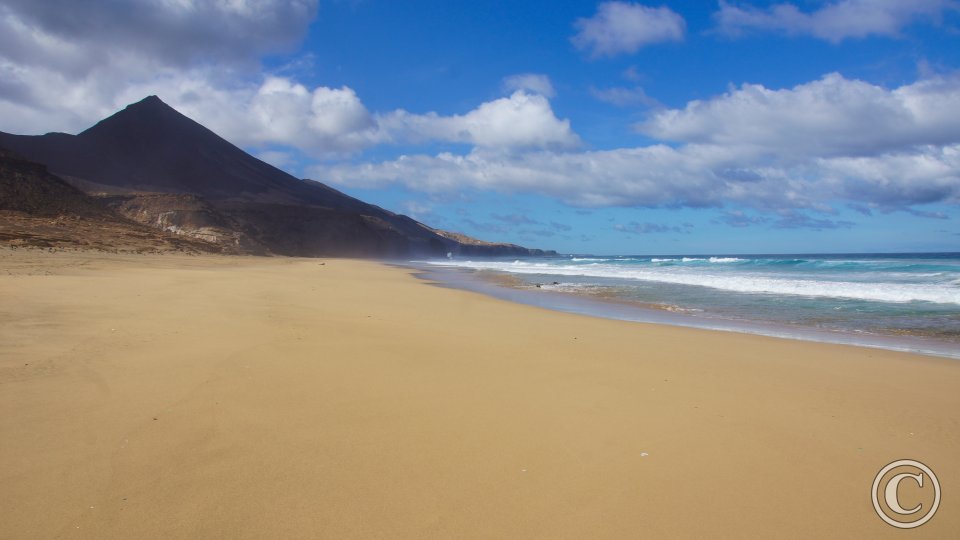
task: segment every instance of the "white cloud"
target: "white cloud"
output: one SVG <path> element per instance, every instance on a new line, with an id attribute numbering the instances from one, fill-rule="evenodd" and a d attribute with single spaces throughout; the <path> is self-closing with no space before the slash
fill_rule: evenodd
<path id="1" fill-rule="evenodd" d="M 316 154 L 354 151 L 369 145 L 374 137 L 375 121 L 352 89 L 347 87 L 337 88 L 320 87 L 310 90 L 285 78 L 268 77 L 242 110 L 246 110 L 251 124 L 247 137 L 249 144 L 282 144 L 291 146 Z"/>
<path id="2" fill-rule="evenodd" d="M 579 144 L 579 139 L 570 126 L 569 120 L 557 119 L 546 97 L 517 91 L 510 96 L 486 102 L 462 115 L 416 114 L 401 110 L 380 114 L 370 113 L 352 88 L 306 87 L 288 78 L 271 76 L 258 85 L 248 84 L 227 88 L 214 87 L 206 73 L 182 74 L 125 89 L 123 99 L 135 100 L 154 92 L 180 111 L 241 146 L 258 147 L 288 146 L 318 158 L 338 158 L 378 144 L 441 142 L 469 144 L 492 150 L 519 150 L 533 148 L 572 148 Z"/>
<path id="3" fill-rule="evenodd" d="M 265 54 L 286 50 L 300 41 L 316 13 L 317 0 L 112 0 L 79 3 L 74 0 L 4 0 L 0 9 L 0 129 L 25 133 L 40 133 L 51 130 L 80 130 L 129 103 L 161 89 L 181 88 L 214 89 L 219 93 L 236 91 L 237 83 L 259 75 L 259 58 Z M 148 91 L 130 97 L 130 88 Z"/>
<path id="4" fill-rule="evenodd" d="M 19 25 L 31 29 L 28 41 L 20 34 L 15 42 L 21 55 L 31 55 L 32 46 L 54 42 L 61 51 L 64 43 L 72 44 L 75 51 L 82 51 L 83 61 L 74 64 L 75 70 L 88 70 L 119 53 L 157 59 L 166 65 L 189 66 L 198 62 L 225 62 L 248 61 L 266 53 L 284 51 L 299 43 L 317 12 L 318 0 L 111 0 L 80 2 L 76 0 L 5 0 L 0 9 L 0 20 L 7 31 Z M 49 57 L 42 51 L 34 58 L 45 64 L 64 61 Z"/>
<path id="5" fill-rule="evenodd" d="M 960 76 L 925 80 L 890 90 L 861 81 L 847 79 L 838 74 L 829 74 L 818 80 L 788 89 L 769 89 L 761 85 L 746 84 L 713 99 L 689 102 L 684 109 L 659 110 L 636 128 L 643 133 L 662 140 L 722 146 L 732 152 L 772 154 L 785 158 L 873 155 L 925 145 L 942 145 L 960 141 Z"/>
<path id="6" fill-rule="evenodd" d="M 476 150 L 466 155 L 443 153 L 436 156 L 403 156 L 395 160 L 376 164 L 320 166 L 308 170 L 308 174 L 319 180 L 357 187 L 371 187 L 401 183 L 413 189 L 435 193 L 470 188 L 508 192 L 534 192 L 551 196 L 577 206 L 688 204 L 707 205 L 715 203 L 702 197 L 712 181 L 703 174 L 703 166 L 683 153 L 663 145 L 649 147 L 587 152 L 558 152 L 542 151 L 507 155 Z"/>
<path id="7" fill-rule="evenodd" d="M 510 76 L 503 82 L 512 94 L 482 104 L 461 115 L 418 114 L 400 110 L 371 113 L 352 88 L 305 87 L 290 76 L 263 74 L 258 62 L 262 55 L 284 49 L 300 41 L 317 10 L 317 0 L 107 0 L 78 7 L 76 0 L 6 0 L 0 7 L 0 130 L 32 134 L 55 130 L 78 131 L 151 93 L 235 143 L 256 148 L 290 146 L 318 158 L 342 157 L 377 144 L 420 142 L 460 143 L 504 150 L 528 148 L 570 148 L 580 143 L 568 120 L 557 118 L 548 100 L 555 92 L 547 75 L 529 73 Z"/>
<path id="8" fill-rule="evenodd" d="M 839 157 L 817 161 L 821 180 L 839 198 L 872 204 L 887 209 L 901 208 L 912 205 L 943 202 L 954 204 L 960 203 L 960 144 L 953 144 L 944 147 L 928 146 L 915 151 L 869 157 Z"/>
<path id="9" fill-rule="evenodd" d="M 504 79 L 503 86 L 506 91 L 511 93 L 518 90 L 522 90 L 541 95 L 547 98 L 553 98 L 555 95 L 555 90 L 548 76 L 543 74 L 527 73 L 508 76 Z"/>
<path id="10" fill-rule="evenodd" d="M 130 84 L 115 94 L 113 100 L 121 104 L 134 102 L 147 95 L 155 94 L 180 112 L 204 125 L 239 146 L 284 151 L 288 147 L 318 157 L 335 157 L 353 153 L 376 143 L 378 135 L 375 119 L 351 88 L 331 88 L 322 86 L 310 89 L 288 78 L 268 76 L 258 82 L 228 83 L 229 75 L 205 69 L 184 71 L 171 71 L 152 79 Z"/>
<path id="11" fill-rule="evenodd" d="M 343 157 L 377 144 L 439 141 L 499 149 L 572 147 L 580 143 L 568 120 L 556 118 L 548 100 L 554 91 L 547 76 L 529 73 L 508 77 L 504 82 L 513 94 L 484 103 L 462 115 L 416 114 L 401 110 L 372 114 L 352 88 L 306 87 L 290 76 L 264 74 L 258 62 L 262 55 L 282 50 L 300 41 L 317 11 L 317 0 L 108 0 L 78 6 L 76 0 L 8 0 L 0 5 L 0 130 L 32 134 L 55 130 L 78 132 L 126 105 L 153 94 L 238 145 L 257 148 L 291 147 L 319 158 Z"/>
<path id="12" fill-rule="evenodd" d="M 760 85 L 744 85 L 712 99 L 690 102 L 682 109 L 659 109 L 638 127 L 647 136 L 676 143 L 601 151 L 567 152 L 541 151 L 504 155 L 478 148 L 467 154 L 415 155 L 375 164 L 316 167 L 308 172 L 315 178 L 344 185 L 375 186 L 399 182 L 412 189 L 438 193 L 469 188 L 544 194 L 578 206 L 720 206 L 732 202 L 765 210 L 804 209 L 825 212 L 837 201 L 871 204 L 887 209 L 904 209 L 930 203 L 960 204 L 960 76 L 923 80 L 891 90 L 831 73 L 818 80 L 786 89 L 769 89 Z"/>
<path id="13" fill-rule="evenodd" d="M 578 19 L 575 24 L 578 33 L 570 39 L 578 49 L 590 49 L 592 57 L 611 56 L 623 53 L 633 53 L 644 46 L 665 41 L 681 41 L 684 37 L 686 25 L 682 17 L 667 7 L 654 8 L 628 2 L 613 1 L 600 4 L 594 17 Z"/>
<path id="14" fill-rule="evenodd" d="M 417 190 L 447 195 L 468 188 L 541 193 L 578 206 L 717 206 L 731 203 L 779 213 L 789 224 L 805 223 L 797 209 L 827 210 L 838 201 L 886 211 L 930 203 L 960 204 L 960 75 L 938 76 L 890 90 L 835 74 L 791 88 L 774 89 L 748 83 L 719 96 L 667 110 L 659 109 L 637 127 L 643 134 L 672 144 L 585 152 L 568 119 L 558 117 L 549 100 L 554 92 L 548 76 L 531 73 L 510 76 L 502 82 L 510 95 L 483 103 L 461 114 L 442 115 L 432 112 L 370 111 L 350 87 L 303 86 L 287 70 L 264 75 L 258 63 L 261 54 L 284 49 L 303 35 L 316 9 L 315 0 L 140 1 L 140 10 L 129 10 L 129 0 L 106 0 L 79 11 L 74 1 L 6 0 L 0 7 L 0 130 L 34 134 L 53 129 L 76 131 L 151 93 L 239 145 L 263 149 L 261 156 L 276 163 L 287 163 L 290 148 L 318 158 L 339 158 L 379 144 L 441 142 L 472 146 L 464 154 L 412 155 L 382 162 L 314 166 L 311 177 L 344 185 L 371 186 L 400 183 Z M 595 17 L 579 21 L 575 42 L 596 57 L 634 51 L 649 43 L 683 39 L 684 21 L 670 10 L 612 1 L 601 5 Z M 811 22 L 781 27 L 833 39 L 858 35 L 840 7 L 856 8 L 864 2 L 837 2 L 800 19 L 814 21 L 833 12 L 834 26 Z M 874 3 L 880 15 L 894 13 L 903 21 L 943 12 L 943 2 L 900 3 L 905 11 L 896 11 L 891 3 Z M 642 88 L 596 89 L 596 97 L 618 103 L 643 102 Z M 877 34 L 887 27 L 865 16 L 862 26 Z M 749 15 L 769 16 L 775 11 L 736 8 Z M 208 29 L 211 13 L 225 26 Z M 741 21 L 739 29 L 756 28 Z M 636 79 L 636 69 L 624 75 Z"/>
<path id="15" fill-rule="evenodd" d="M 958 4 L 952 0 L 838 0 L 810 13 L 802 12 L 796 5 L 789 3 L 777 4 L 766 9 L 757 8 L 749 5 L 739 6 L 720 0 L 720 10 L 714 15 L 719 32 L 732 36 L 738 36 L 749 30 L 783 32 L 792 35 L 809 35 L 835 43 L 850 38 L 862 38 L 872 35 L 898 37 L 903 27 L 919 19 L 938 20 L 946 10 L 957 9 Z"/>
<path id="16" fill-rule="evenodd" d="M 379 128 L 385 138 L 395 141 L 438 141 L 470 144 L 485 148 L 496 148 L 501 149 L 524 148 L 572 147 L 579 144 L 579 139 L 570 126 L 569 120 L 561 120 L 556 117 L 546 97 L 518 90 L 509 96 L 484 103 L 463 115 L 442 116 L 435 113 L 414 114 L 401 110 L 378 117 Z"/>
<path id="17" fill-rule="evenodd" d="M 186 0 L 174 2 L 141 2 L 144 11 L 158 15 L 157 27 L 143 28 L 144 44 L 134 40 L 126 47 L 124 30 L 117 38 L 112 31 L 127 22 L 134 27 L 147 24 L 129 9 L 109 9 L 101 4 L 78 15 L 78 19 L 105 31 L 81 36 L 66 15 L 21 1 L 0 7 L 0 131 L 34 134 L 55 130 L 77 132 L 130 103 L 153 94 L 234 143 L 255 148 L 291 147 L 318 158 L 342 157 L 377 144 L 438 141 L 502 149 L 572 147 L 580 142 L 567 120 L 557 119 L 547 98 L 553 93 L 548 77 L 531 73 L 509 78 L 506 83 L 517 88 L 510 96 L 484 103 L 462 115 L 416 114 L 401 110 L 372 114 L 352 88 L 306 87 L 290 77 L 265 74 L 255 64 L 258 55 L 275 49 L 304 31 L 317 2 L 301 0 L 238 0 L 196 3 Z M 210 16 L 215 10 L 219 24 L 235 27 L 236 35 L 216 29 L 189 44 L 191 29 L 210 22 L 189 19 Z M 150 40 L 165 41 L 198 57 L 184 59 L 181 54 L 154 51 Z M 202 58 L 219 58 L 215 65 L 202 62 Z M 228 51 L 232 35 L 237 49 Z M 293 20 L 298 13 L 306 20 Z"/>
<path id="18" fill-rule="evenodd" d="M 885 208 L 906 209 L 913 205 L 932 203 L 960 204 L 960 143 L 941 148 L 931 147 L 870 157 L 815 158 L 794 164 L 760 158 L 744 161 L 712 146 L 690 145 L 677 149 L 663 145 L 602 151 L 564 153 L 544 151 L 507 155 L 474 151 L 463 156 L 445 152 L 435 156 L 413 155 L 379 163 L 324 165 L 308 168 L 307 175 L 318 180 L 351 187 L 374 188 L 397 183 L 418 191 L 439 194 L 471 189 L 535 193 L 552 197 L 574 206 L 589 207 L 618 206 L 668 206 L 709 207 L 735 203 L 768 211 L 783 209 L 808 209 L 820 212 L 829 211 L 831 202 L 839 200 L 879 204 Z"/>

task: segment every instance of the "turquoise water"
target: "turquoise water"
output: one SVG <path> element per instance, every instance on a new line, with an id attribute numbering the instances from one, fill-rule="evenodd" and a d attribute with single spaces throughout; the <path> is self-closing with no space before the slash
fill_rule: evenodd
<path id="1" fill-rule="evenodd" d="M 804 328 L 859 335 L 906 336 L 956 344 L 960 351 L 960 253 L 920 254 L 742 255 L 638 256 L 565 256 L 500 260 L 480 259 L 457 259 L 426 261 L 431 266 L 493 271 L 516 277 L 515 287 L 585 296 L 613 303 L 632 303 L 638 306 L 677 313 L 704 320 L 772 323 L 786 327 Z"/>

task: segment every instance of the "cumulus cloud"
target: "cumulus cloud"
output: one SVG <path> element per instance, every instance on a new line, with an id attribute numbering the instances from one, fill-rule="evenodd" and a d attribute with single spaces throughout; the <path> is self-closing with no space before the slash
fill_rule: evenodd
<path id="1" fill-rule="evenodd" d="M 355 187 L 377 187 L 397 183 L 415 190 L 433 193 L 455 192 L 467 188 L 505 192 L 527 192 L 550 196 L 577 207 L 631 206 L 654 207 L 722 207 L 728 204 L 748 206 L 768 213 L 790 208 L 830 214 L 832 201 L 879 204 L 892 209 L 908 209 L 912 206 L 933 203 L 960 204 L 960 142 L 942 147 L 932 146 L 905 148 L 872 156 L 808 157 L 801 159 L 784 160 L 765 155 L 740 155 L 717 145 L 691 144 L 675 147 L 663 145 L 600 151 L 563 152 L 539 151 L 507 155 L 475 151 L 465 154 L 412 155 L 378 163 L 323 165 L 307 170 L 311 177 L 336 184 Z M 782 222 L 824 227 L 823 223 L 794 219 Z"/>
<path id="2" fill-rule="evenodd" d="M 454 191 L 469 187 L 485 190 L 534 192 L 554 197 L 574 206 L 589 207 L 642 204 L 650 206 L 680 204 L 707 206 L 719 203 L 713 194 L 711 178 L 706 174 L 702 164 L 685 153 L 664 145 L 604 151 L 572 152 L 539 151 L 506 155 L 475 150 L 465 155 L 442 153 L 436 156 L 414 155 L 374 164 L 350 165 L 345 164 L 317 166 L 308 171 L 314 178 L 343 185 L 370 187 L 401 183 L 412 189 L 430 192 Z"/>
<path id="3" fill-rule="evenodd" d="M 959 5 L 952 0 L 837 0 L 811 12 L 803 12 L 795 4 L 787 3 L 777 4 L 765 9 L 747 5 L 735 5 L 725 1 L 720 1 L 720 10 L 714 15 L 719 33 L 735 37 L 750 31 L 782 32 L 791 35 L 808 35 L 836 43 L 849 38 L 862 38 L 872 35 L 898 37 L 905 26 L 917 20 L 938 20 L 946 10 L 957 9 Z"/>
<path id="4" fill-rule="evenodd" d="M 548 76 L 543 74 L 525 73 L 508 76 L 504 79 L 503 84 L 504 89 L 508 92 L 513 92 L 519 90 L 523 90 L 549 98 L 555 97 L 555 90 Z"/>
<path id="5" fill-rule="evenodd" d="M 45 64 L 82 60 L 72 64 L 79 71 L 88 70 L 118 52 L 157 59 L 166 64 L 185 66 L 201 61 L 242 61 L 257 55 L 286 50 L 300 42 L 317 10 L 317 0 L 113 0 L 91 1 L 67 0 L 5 0 L 0 9 L 0 23 L 19 43 L 17 54 Z M 50 57 L 48 44 L 62 51 L 64 44 L 71 44 L 71 53 L 66 59 Z"/>
<path id="6" fill-rule="evenodd" d="M 306 150 L 335 151 L 348 151 L 358 149 L 368 145 L 375 127 L 374 119 L 353 90 L 347 87 L 337 88 L 319 87 L 312 90 L 284 78 L 268 77 L 251 98 L 246 108 L 251 130 L 248 134 L 251 143 L 262 143 L 285 144 Z"/>
<path id="7" fill-rule="evenodd" d="M 839 198 L 854 201 L 868 202 L 887 209 L 899 209 L 912 205 L 943 202 L 955 204 L 960 203 L 960 144 L 952 144 L 943 147 L 927 146 L 910 151 L 867 157 L 840 157 L 816 160 L 816 169 L 820 175 L 820 182 Z"/>
<path id="8" fill-rule="evenodd" d="M 568 120 L 557 118 L 546 97 L 518 91 L 509 96 L 484 103 L 462 115 L 418 114 L 400 110 L 380 114 L 369 111 L 354 90 L 348 87 L 334 88 L 320 86 L 311 89 L 287 77 L 268 76 L 262 82 L 223 88 L 213 84 L 205 74 L 179 73 L 173 76 L 127 87 L 119 99 L 132 102 L 154 92 L 177 109 L 241 146 L 254 147 L 282 145 L 291 147 L 318 158 L 342 157 L 379 144 L 422 143 L 435 142 L 468 144 L 496 151 L 536 148 L 574 148 L 580 143 Z"/>
<path id="9" fill-rule="evenodd" d="M 275 146 L 291 147 L 318 158 L 342 157 L 377 144 L 430 142 L 461 143 L 490 149 L 571 148 L 580 143 L 568 120 L 557 118 L 548 99 L 554 92 L 548 76 L 528 73 L 511 76 L 503 82 L 512 94 L 482 104 L 462 115 L 443 116 L 430 112 L 419 114 L 402 110 L 371 113 L 350 87 L 306 87 L 291 76 L 264 75 L 258 64 L 261 55 L 286 49 L 301 39 L 317 10 L 317 0 L 110 0 L 79 5 L 75 0 L 28 1 L 10 0 L 0 6 L 0 130 L 31 134 L 54 130 L 79 131 L 128 104 L 153 93 L 236 144 L 275 151 L 267 157 L 282 162 Z"/>
<path id="10" fill-rule="evenodd" d="M 285 51 L 300 42 L 317 11 L 317 0 L 109 0 L 98 2 L 67 0 L 8 0 L 0 4 L 0 112 L 4 129 L 32 133 L 53 129 L 79 130 L 128 103 L 128 88 L 187 86 L 235 90 L 236 81 L 259 71 L 259 59 L 263 54 Z M 155 92 L 149 92 L 135 96 L 135 100 Z"/>
<path id="11" fill-rule="evenodd" d="M 571 39 L 574 45 L 581 50 L 589 50 L 592 57 L 613 56 L 623 53 L 634 53 L 644 46 L 660 42 L 675 41 L 682 41 L 685 33 L 686 23 L 680 15 L 666 7 L 655 8 L 629 2 L 612 1 L 600 4 L 596 14 L 589 18 L 578 19 L 575 24 L 577 32 Z"/>
<path id="12" fill-rule="evenodd" d="M 204 95 L 193 91 L 171 93 L 174 105 L 241 145 L 252 146 L 279 144 L 293 147 L 316 157 L 334 157 L 355 152 L 379 144 L 422 143 L 434 142 L 467 144 L 498 151 L 533 148 L 571 148 L 579 145 L 579 139 L 572 129 L 569 120 L 557 118 L 545 97 L 518 91 L 510 96 L 486 102 L 462 115 L 416 114 L 401 110 L 380 114 L 371 113 L 351 88 L 318 87 L 311 90 L 286 78 L 269 77 L 258 87 L 225 92 L 208 89 Z M 191 102 L 191 96 L 207 96 Z M 247 113 L 238 116 L 237 110 Z"/>
<path id="13" fill-rule="evenodd" d="M 960 77 L 928 79 L 890 90 L 858 80 L 849 80 L 838 74 L 830 74 L 818 80 L 788 89 L 769 89 L 761 85 L 746 84 L 715 98 L 689 102 L 684 109 L 659 110 L 636 127 L 641 133 L 663 140 L 715 145 L 746 153 L 767 153 L 785 157 L 876 155 L 880 153 L 926 145 L 940 145 L 960 141 Z"/>
<path id="14" fill-rule="evenodd" d="M 846 227 L 829 214 L 834 203 L 883 212 L 902 210 L 933 218 L 944 216 L 911 207 L 933 203 L 960 204 L 960 75 L 933 76 L 892 90 L 835 74 L 787 89 L 745 84 L 720 95 L 672 109 L 656 108 L 636 129 L 663 144 L 607 150 L 584 150 L 568 119 L 556 116 L 549 99 L 555 92 L 548 76 L 532 73 L 513 75 L 502 81 L 507 94 L 455 115 L 400 110 L 370 111 L 352 87 L 304 86 L 287 70 L 264 75 L 258 58 L 287 48 L 301 38 L 316 12 L 316 0 L 140 0 L 106 0 L 102 2 L 8 0 L 0 4 L 0 130 L 27 133 L 58 129 L 78 131 L 127 104 L 153 93 L 235 143 L 259 150 L 262 157 L 281 165 L 300 153 L 321 158 L 341 158 L 380 144 L 452 143 L 471 146 L 461 153 L 415 154 L 373 163 L 344 162 L 314 166 L 309 176 L 346 186 L 373 187 L 396 183 L 443 196 L 471 189 L 539 193 L 579 207 L 634 206 L 745 207 L 774 216 L 768 221 L 752 215 L 725 215 L 727 224 L 764 223 L 772 227 Z M 857 28 L 844 14 L 869 3 L 847 0 L 808 14 L 785 7 L 767 10 L 723 4 L 730 21 L 727 28 L 754 29 L 745 16 L 773 17 L 772 28 L 834 39 L 872 34 L 894 35 L 908 21 L 934 17 L 954 5 L 946 2 L 874 2 L 876 20 L 864 15 Z M 669 9 L 607 1 L 592 18 L 579 20 L 573 43 L 597 57 L 636 51 L 650 43 L 683 39 L 685 25 L 681 17 Z M 645 104 L 641 87 L 594 90 L 595 97 L 619 104 Z M 778 9 L 806 21 L 790 26 Z M 818 22 L 829 14 L 834 25 Z M 624 77 L 639 78 L 633 68 Z M 880 23 L 891 16 L 899 23 Z"/>
<path id="15" fill-rule="evenodd" d="M 41 133 L 55 129 L 77 132 L 126 105 L 155 93 L 174 107 L 240 146 L 258 148 L 291 147 L 318 158 L 342 157 L 377 144 L 419 142 L 463 143 L 491 149 L 540 148 L 572 148 L 580 143 L 568 120 L 556 118 L 548 99 L 549 78 L 529 75 L 511 81 L 512 86 L 539 87 L 539 94 L 519 88 L 509 96 L 484 103 L 462 115 L 443 116 L 433 113 L 416 114 L 401 110 L 375 114 L 369 111 L 353 88 L 306 87 L 290 77 L 264 75 L 227 62 L 213 66 L 204 65 L 182 68 L 136 50 L 120 48 L 90 73 L 82 69 L 75 73 L 71 66 L 96 55 L 96 48 L 45 33 L 44 28 L 26 26 L 23 17 L 7 7 L 0 24 L 17 26 L 22 35 L 0 34 L 0 130 L 22 133 Z M 17 56 L 22 47 L 43 44 L 50 61 L 34 63 L 34 59 Z M 250 2 L 250 13 L 256 14 L 267 2 Z"/>
<path id="16" fill-rule="evenodd" d="M 378 139 L 376 120 L 353 90 L 348 87 L 335 88 L 323 87 L 308 88 L 290 78 L 271 76 L 247 82 L 222 82 L 219 73 L 202 69 L 160 72 L 149 80 L 133 81 L 112 93 L 104 102 L 117 105 L 104 105 L 99 117 L 83 120 L 75 130 L 86 128 L 94 121 L 150 94 L 156 94 L 173 107 L 238 145 L 265 149 L 267 156 L 279 163 L 286 163 L 281 154 L 291 155 L 289 150 L 295 149 L 311 155 L 327 157 L 352 153 L 374 144 Z M 34 115 L 25 115 L 25 120 L 35 123 L 38 117 Z M 19 131 L 8 127 L 4 121 L 5 130 Z M 0 100 L 0 112 L 5 108 Z"/>
<path id="17" fill-rule="evenodd" d="M 385 140 L 421 142 L 433 140 L 469 144 L 485 148 L 507 149 L 512 148 L 545 148 L 554 147 L 569 148 L 579 145 L 579 139 L 572 129 L 569 120 L 556 118 L 548 99 L 542 95 L 528 93 L 519 89 L 509 96 L 484 103 L 463 115 L 442 116 L 435 113 L 414 114 L 401 110 L 378 117 L 378 124 Z"/>

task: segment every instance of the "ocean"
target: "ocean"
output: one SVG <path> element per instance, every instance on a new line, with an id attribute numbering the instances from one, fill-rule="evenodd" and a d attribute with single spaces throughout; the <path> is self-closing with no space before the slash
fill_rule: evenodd
<path id="1" fill-rule="evenodd" d="M 576 255 L 495 260 L 459 258 L 418 262 L 420 268 L 463 270 L 455 275 L 441 271 L 434 276 L 442 281 L 459 280 L 457 285 L 547 307 L 623 319 L 673 324 L 898 349 L 960 358 L 960 253 L 926 253 L 922 254 L 849 254 L 618 256 Z M 473 286 L 462 279 L 469 275 Z"/>

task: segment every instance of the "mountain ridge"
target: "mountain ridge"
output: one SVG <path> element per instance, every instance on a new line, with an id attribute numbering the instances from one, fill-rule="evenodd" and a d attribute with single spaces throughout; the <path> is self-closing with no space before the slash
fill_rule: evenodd
<path id="1" fill-rule="evenodd" d="M 413 255 L 442 256 L 451 253 L 475 255 L 532 255 L 548 253 L 510 244 L 490 243 L 435 229 L 415 220 L 362 201 L 315 180 L 301 180 L 254 157 L 163 102 L 158 96 L 149 96 L 100 121 L 76 135 L 57 133 L 29 136 L 0 133 L 0 145 L 46 166 L 51 172 L 87 193 L 108 197 L 115 210 L 142 223 L 197 238 L 248 246 L 253 250 L 280 255 L 394 257 Z M 185 199 L 155 196 L 159 194 L 195 197 L 188 205 Z"/>

